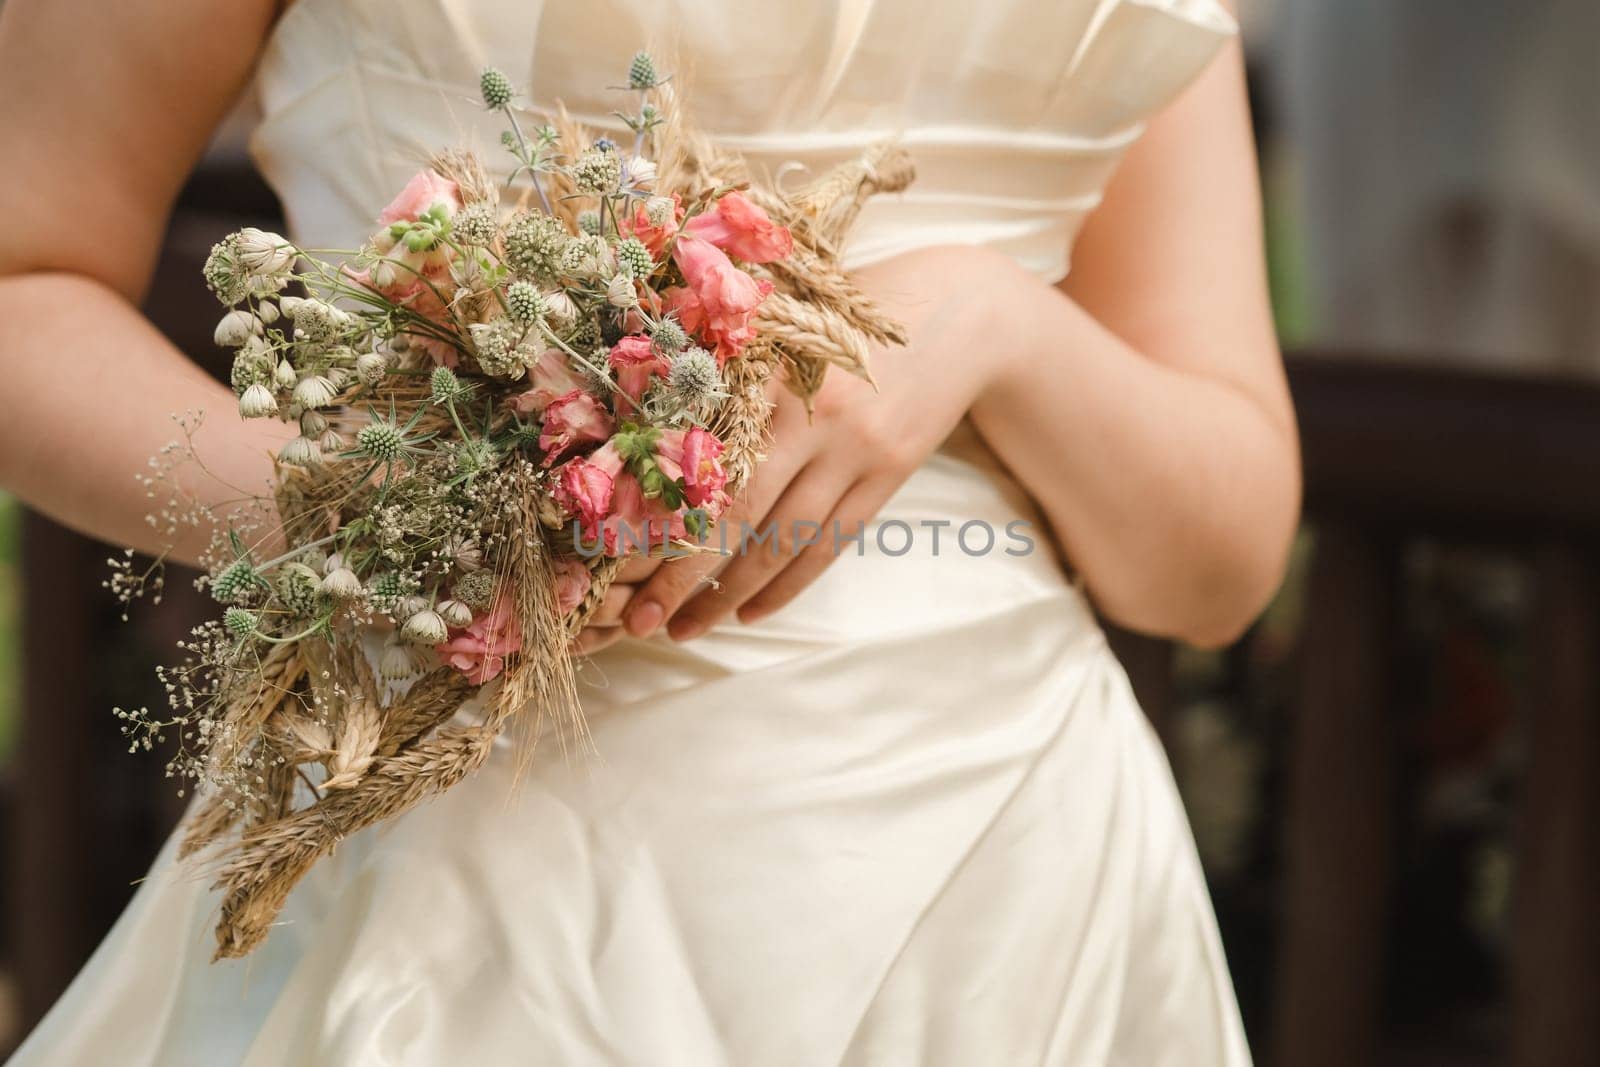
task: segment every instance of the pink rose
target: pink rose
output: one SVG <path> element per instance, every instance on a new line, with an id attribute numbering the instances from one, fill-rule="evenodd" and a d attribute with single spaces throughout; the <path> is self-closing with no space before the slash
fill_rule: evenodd
<path id="1" fill-rule="evenodd" d="M 719 363 L 736 354 L 754 337 L 755 331 L 750 321 L 755 310 L 772 290 L 772 284 L 764 280 L 759 281 L 733 265 L 724 252 L 710 242 L 683 234 L 673 245 L 673 257 L 683 274 L 689 288 L 671 288 L 661 295 L 669 309 L 675 311 L 686 330 L 697 335 L 707 344 L 714 347 Z"/>
<path id="2" fill-rule="evenodd" d="M 685 232 L 715 245 L 730 254 L 750 263 L 766 263 L 787 258 L 792 253 L 792 237 L 788 228 L 776 225 L 762 208 L 748 200 L 741 192 L 733 191 L 723 195 L 710 210 L 690 220 L 684 227 Z"/>
<path id="3" fill-rule="evenodd" d="M 552 348 L 543 352 L 528 377 L 531 388 L 508 399 L 507 405 L 521 415 L 541 414 L 556 398 L 573 391 L 586 388 L 586 380 L 572 368 L 565 354 L 558 349 Z"/>
<path id="4" fill-rule="evenodd" d="M 654 374 L 665 374 L 667 370 L 665 363 L 656 353 L 649 338 L 641 335 L 630 335 L 622 338 L 611 348 L 609 360 L 616 373 L 616 381 L 619 388 L 633 404 L 639 403 Z M 619 410 L 625 407 L 624 414 L 632 410 L 632 405 L 619 405 Z"/>
<path id="5" fill-rule="evenodd" d="M 467 676 L 473 684 L 482 685 L 499 675 L 504 668 L 507 656 L 520 650 L 522 643 L 521 626 L 516 616 L 514 600 L 510 595 L 501 594 L 491 610 L 478 616 L 455 637 L 434 647 L 448 664 Z"/>
<path id="6" fill-rule="evenodd" d="M 609 503 L 609 512 L 595 531 L 586 532 L 585 536 L 592 541 L 598 536 L 602 540 L 606 556 L 617 556 L 629 551 L 664 544 L 667 540 L 687 538 L 687 530 L 682 512 L 669 508 L 660 498 L 647 498 L 638 480 L 630 472 L 624 472 L 615 479 L 614 490 Z"/>
<path id="7" fill-rule="evenodd" d="M 590 572 L 581 560 L 567 559 L 558 564 L 556 568 L 556 585 L 557 605 L 559 613 L 564 616 L 569 614 L 577 608 L 588 594 L 591 584 Z"/>
<path id="8" fill-rule="evenodd" d="M 589 456 L 571 459 L 561 466 L 553 492 L 556 502 L 571 516 L 579 520 L 587 536 L 592 537 L 592 532 L 610 509 L 616 481 L 622 473 L 623 461 L 614 444 L 608 442 Z"/>
<path id="9" fill-rule="evenodd" d="M 453 216 L 461 206 L 459 191 L 456 183 L 439 175 L 431 169 L 426 169 L 413 176 L 404 188 L 379 216 L 378 222 L 385 226 L 402 221 L 415 221 L 436 204 L 444 204 L 448 216 Z"/>
<path id="10" fill-rule="evenodd" d="M 649 249 L 653 256 L 659 258 L 670 241 L 677 235 L 682 214 L 681 202 L 678 194 L 672 194 L 670 210 L 665 210 L 664 197 L 653 197 L 638 206 L 631 220 L 623 219 L 622 228 L 624 233 L 637 237 Z M 662 219 L 660 226 L 651 224 L 650 217 L 652 204 Z"/>
<path id="11" fill-rule="evenodd" d="M 658 466 L 667 477 L 683 480 L 686 500 L 691 507 L 704 509 L 712 520 L 720 517 L 730 501 L 725 489 L 728 477 L 719 460 L 725 446 L 716 436 L 699 426 L 686 430 L 664 430 L 658 440 L 656 450 Z"/>
<path id="12" fill-rule="evenodd" d="M 605 442 L 611 435 L 614 426 L 611 417 L 593 395 L 580 389 L 575 389 L 551 401 L 545 409 L 539 442 L 540 449 L 545 452 L 544 466 L 550 466 L 565 452 L 586 442 Z"/>

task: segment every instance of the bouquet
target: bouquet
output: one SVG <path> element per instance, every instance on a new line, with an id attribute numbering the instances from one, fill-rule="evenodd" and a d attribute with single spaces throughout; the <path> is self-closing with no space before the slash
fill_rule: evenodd
<path id="1" fill-rule="evenodd" d="M 483 104 L 505 117 L 509 175 L 501 189 L 475 155 L 445 150 L 400 191 L 360 250 L 306 250 L 277 235 L 247 228 L 214 246 L 204 279 L 225 307 L 215 340 L 233 350 L 232 383 L 244 419 L 279 418 L 299 428 L 277 456 L 271 493 L 219 508 L 178 487 L 177 466 L 199 462 L 196 416 L 179 418 L 185 437 L 165 451 L 149 484 L 172 501 L 152 519 L 165 530 L 200 522 L 216 530 L 202 582 L 221 612 L 183 643 L 184 662 L 163 672 L 171 709 L 117 711 L 136 750 L 176 740 L 169 774 L 196 781 L 203 792 L 187 823 L 181 853 L 213 862 L 221 897 L 217 957 L 242 957 L 262 941 L 295 882 L 346 835 L 403 811 L 469 776 L 510 723 L 553 723 L 562 738 L 584 737 L 569 647 L 627 555 L 700 545 L 763 456 L 773 382 L 811 400 L 831 365 L 866 378 L 869 345 L 903 343 L 902 329 L 865 299 L 839 265 L 839 244 L 868 195 L 906 187 L 913 173 L 903 151 L 886 144 L 790 193 L 752 184 L 740 158 L 717 150 L 683 121 L 672 86 L 643 52 L 629 68 L 628 145 L 588 134 L 560 111 L 525 131 L 507 78 L 493 69 L 482 74 Z M 115 562 L 111 584 L 126 600 L 161 584 L 160 561 L 140 572 L 131 556 Z"/>

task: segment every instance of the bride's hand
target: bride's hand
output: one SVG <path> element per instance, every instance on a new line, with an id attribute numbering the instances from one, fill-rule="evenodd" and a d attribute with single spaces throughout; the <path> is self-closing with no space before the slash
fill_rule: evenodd
<path id="1" fill-rule="evenodd" d="M 642 638 L 665 626 L 673 638 L 687 641 L 732 613 L 745 623 L 778 610 L 812 582 L 832 562 L 834 523 L 846 537 L 874 517 L 891 495 L 945 438 L 1000 371 L 1008 350 L 993 344 L 986 315 L 985 278 L 1010 278 L 1009 272 L 982 269 L 996 253 L 967 248 L 922 249 L 861 270 L 856 276 L 865 291 L 910 329 L 909 346 L 874 351 L 871 367 L 878 388 L 839 370 L 829 372 L 809 420 L 802 402 L 780 386 L 776 388 L 772 448 L 723 521 L 730 556 L 712 552 L 668 560 L 631 560 L 578 643 L 578 652 L 592 652 L 627 632 Z M 739 550 L 745 525 L 759 536 L 774 528 L 776 537 Z M 714 529 L 707 544 L 722 543 Z"/>

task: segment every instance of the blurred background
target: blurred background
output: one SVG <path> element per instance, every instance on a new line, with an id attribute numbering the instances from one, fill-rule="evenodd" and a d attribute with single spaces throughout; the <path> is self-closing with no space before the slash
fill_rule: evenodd
<path id="1" fill-rule="evenodd" d="M 1205 655 L 1125 634 L 1113 635 L 1170 755 L 1191 813 L 1257 1060 L 1270 1065 L 1600 1065 L 1600 301 L 1600 5 L 1590 0 L 1242 0 L 1266 197 L 1274 299 L 1305 440 L 1308 509 L 1289 581 L 1271 610 L 1235 648 Z M 116 917 L 183 805 L 158 756 L 129 757 L 110 708 L 160 702 L 152 670 L 205 608 L 178 575 L 164 604 L 124 625 L 102 582 L 108 550 L 0 500 L 0 1051 L 11 1047 L 58 995 Z M 217 311 L 198 274 L 209 244 L 238 225 L 276 226 L 277 205 L 245 159 L 249 106 L 224 130 L 182 197 L 147 310 L 198 362 L 223 370 L 209 336 Z"/>

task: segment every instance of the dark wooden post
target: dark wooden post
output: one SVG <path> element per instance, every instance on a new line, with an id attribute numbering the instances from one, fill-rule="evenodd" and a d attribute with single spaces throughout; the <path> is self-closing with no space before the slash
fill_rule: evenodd
<path id="1" fill-rule="evenodd" d="M 23 521 L 23 551 L 28 571 L 23 597 L 24 706 L 18 748 L 22 755 L 14 767 L 13 862 L 22 875 L 12 878 L 12 942 L 16 947 L 23 1023 L 30 1027 L 65 989 L 101 932 L 91 916 L 96 867 L 83 831 L 88 824 L 95 746 L 91 731 L 104 728 L 108 718 L 97 705 L 93 666 L 99 579 L 104 572 L 103 548 L 29 511 Z"/>
<path id="2" fill-rule="evenodd" d="M 1530 756 L 1521 813 L 1512 980 L 1514 1062 L 1521 1067 L 1592 1067 L 1600 1064 L 1600 661 L 1600 593 L 1595 552 L 1557 541 L 1540 547 L 1537 557 L 1538 586 L 1532 646 L 1534 697 L 1529 726 Z"/>
<path id="3" fill-rule="evenodd" d="M 1290 760 L 1291 790 L 1286 828 L 1285 910 L 1280 954 L 1273 1062 L 1288 1067 L 1344 1067 L 1375 1062 L 1392 848 L 1392 821 L 1397 753 L 1389 706 L 1394 547 L 1362 528 L 1330 522 L 1317 527 L 1306 630 L 1303 639 L 1298 711 Z"/>

